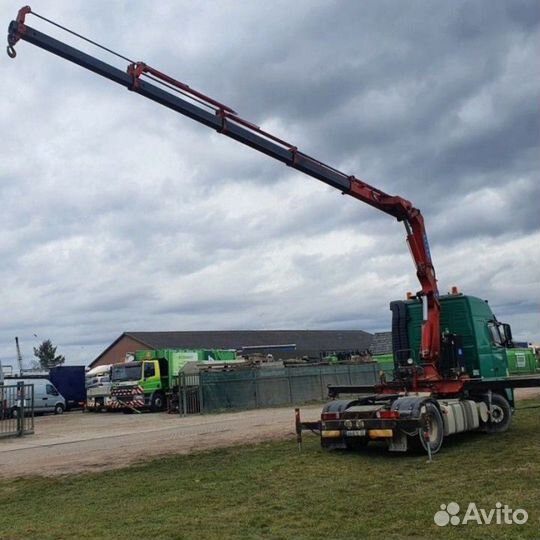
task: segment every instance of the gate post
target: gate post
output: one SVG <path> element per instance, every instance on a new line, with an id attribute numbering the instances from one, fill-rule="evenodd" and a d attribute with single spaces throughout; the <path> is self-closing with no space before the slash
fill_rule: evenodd
<path id="1" fill-rule="evenodd" d="M 203 415 L 203 391 L 201 375 L 200 372 L 197 377 L 198 379 L 198 385 L 199 405 L 199 413 Z"/>
<path id="2" fill-rule="evenodd" d="M 17 434 L 19 436 L 23 436 L 24 434 L 24 383 L 22 382 L 17 382 Z"/>
<path id="3" fill-rule="evenodd" d="M 186 385 L 186 378 L 185 373 L 180 373 L 179 381 L 180 383 L 179 387 L 181 392 L 182 408 L 182 414 L 183 416 L 187 416 L 187 406 Z"/>
<path id="4" fill-rule="evenodd" d="M 30 402 L 30 413 L 28 417 L 29 421 L 29 429 L 28 431 L 33 434 L 34 432 L 34 405 L 35 407 L 34 398 L 34 386 L 33 384 L 28 387 L 29 388 L 31 397 Z"/>

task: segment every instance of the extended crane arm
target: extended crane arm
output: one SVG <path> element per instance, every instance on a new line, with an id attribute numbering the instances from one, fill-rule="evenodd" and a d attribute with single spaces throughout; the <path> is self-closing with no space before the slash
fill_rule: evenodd
<path id="1" fill-rule="evenodd" d="M 433 378 L 438 376 L 436 366 L 440 351 L 439 308 L 437 283 L 422 215 L 409 201 L 397 196 L 391 196 L 353 176 L 347 175 L 301 152 L 294 146 L 238 116 L 235 111 L 180 82 L 141 62 L 130 62 L 126 72 L 25 25 L 25 17 L 32 11 L 27 5 L 20 10 L 16 20 L 10 23 L 8 34 L 8 55 L 15 57 L 14 45 L 20 40 L 26 41 L 115 82 L 141 95 L 207 126 L 228 137 L 232 138 L 327 184 L 404 222 L 407 233 L 407 240 L 416 268 L 417 275 L 421 285 L 418 295 L 422 299 L 424 307 L 424 321 L 422 335 L 421 355 L 427 365 L 431 365 Z"/>

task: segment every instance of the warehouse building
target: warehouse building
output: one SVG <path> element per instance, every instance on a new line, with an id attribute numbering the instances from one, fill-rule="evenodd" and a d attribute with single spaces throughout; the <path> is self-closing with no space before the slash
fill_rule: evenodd
<path id="1" fill-rule="evenodd" d="M 290 330 L 283 331 L 270 330 L 260 330 L 256 331 L 189 331 L 167 332 L 124 332 L 96 358 L 90 364 L 90 368 L 98 366 L 124 362 L 126 354 L 145 349 L 232 349 L 250 352 L 272 353 L 276 358 L 287 358 L 302 357 L 319 358 L 329 353 L 361 352 L 369 349 L 373 341 L 373 335 L 367 332 L 354 330 Z"/>

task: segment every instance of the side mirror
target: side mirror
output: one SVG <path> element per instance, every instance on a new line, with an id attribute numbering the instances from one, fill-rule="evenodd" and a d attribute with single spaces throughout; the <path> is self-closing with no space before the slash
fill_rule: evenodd
<path id="1" fill-rule="evenodd" d="M 512 347 L 513 345 L 513 339 L 512 334 L 511 327 L 508 323 L 503 323 L 502 325 L 504 333 L 506 347 Z"/>

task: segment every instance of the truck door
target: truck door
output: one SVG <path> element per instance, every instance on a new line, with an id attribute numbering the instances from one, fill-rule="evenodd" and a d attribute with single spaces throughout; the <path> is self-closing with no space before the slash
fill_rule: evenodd
<path id="1" fill-rule="evenodd" d="M 493 377 L 500 378 L 505 377 L 508 375 L 506 351 L 504 344 L 504 338 L 501 333 L 500 324 L 496 321 L 489 321 L 487 324 L 490 336 L 491 336 L 491 361 L 484 367 L 482 375 L 484 377 Z"/>
<path id="2" fill-rule="evenodd" d="M 161 385 L 159 363 L 155 359 L 150 361 L 144 361 L 143 366 L 143 385 L 145 394 L 151 394 L 155 391 L 161 389 Z"/>

